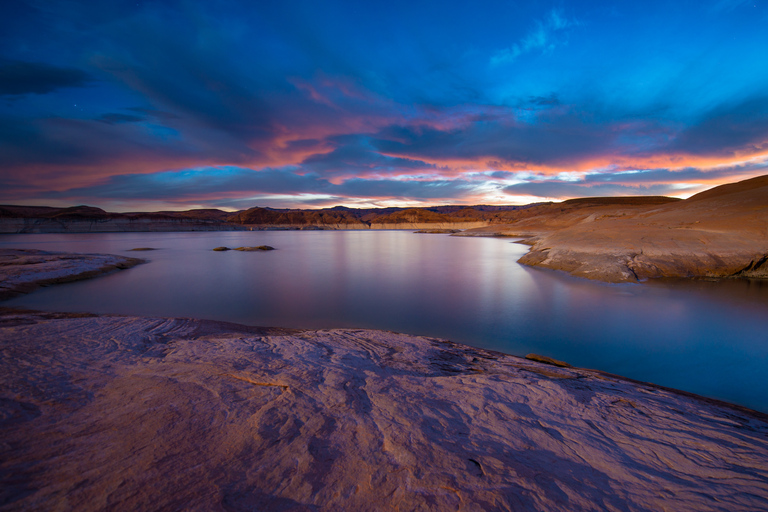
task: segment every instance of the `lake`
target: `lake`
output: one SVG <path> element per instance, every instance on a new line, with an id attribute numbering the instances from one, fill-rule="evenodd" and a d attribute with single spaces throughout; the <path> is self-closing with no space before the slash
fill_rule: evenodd
<path id="1" fill-rule="evenodd" d="M 566 361 L 576 366 L 593 368 L 740 404 L 768 413 L 768 282 L 746 280 L 657 282 L 615 285 L 589 281 L 556 272 L 525 267 L 515 262 L 528 248 L 505 239 L 456 237 L 400 231 L 266 231 L 246 232 L 0 235 L 0 247 L 127 255 L 147 259 L 149 263 L 99 278 L 44 288 L 0 305 L 44 310 L 206 318 L 254 325 L 305 328 L 371 328 L 438 337 L 517 355 L 533 352 Z M 265 244 L 278 249 L 270 252 L 212 252 L 216 246 L 239 247 Z M 158 251 L 128 252 L 133 247 L 155 247 Z"/>

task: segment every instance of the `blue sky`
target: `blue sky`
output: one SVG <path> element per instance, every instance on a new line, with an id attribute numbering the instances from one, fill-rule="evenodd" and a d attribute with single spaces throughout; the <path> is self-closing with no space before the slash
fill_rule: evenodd
<path id="1" fill-rule="evenodd" d="M 118 2 L 27 1 L 10 5 L 0 23 L 0 201 L 6 204 L 95 205 L 111 210 L 276 207 L 370 206 L 491 203 L 510 204 L 596 195 L 689 195 L 718 184 L 768 173 L 768 2 L 718 0 L 710 2 L 410 2 Z"/>

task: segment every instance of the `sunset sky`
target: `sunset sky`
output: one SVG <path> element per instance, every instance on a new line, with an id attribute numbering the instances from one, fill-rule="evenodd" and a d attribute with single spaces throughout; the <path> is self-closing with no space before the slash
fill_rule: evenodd
<path id="1" fill-rule="evenodd" d="M 0 203 L 63 206 L 86 204 L 119 211 L 212 207 L 237 210 L 256 206 L 310 208 L 343 205 L 354 207 L 450 204 L 517 204 L 595 195 L 670 195 L 685 197 L 715 185 L 768 173 L 768 1 L 579 1 L 433 2 L 416 0 L 376 2 L 278 1 L 36 1 L 6 2 L 0 22 Z"/>

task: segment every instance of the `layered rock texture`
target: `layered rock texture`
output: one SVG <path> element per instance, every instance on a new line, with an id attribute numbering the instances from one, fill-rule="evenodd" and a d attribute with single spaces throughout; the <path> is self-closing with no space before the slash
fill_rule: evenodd
<path id="1" fill-rule="evenodd" d="M 671 201 L 666 198 L 606 198 L 582 199 L 534 207 L 520 213 L 517 219 L 505 225 L 470 231 L 464 234 L 520 236 L 533 247 L 520 259 L 520 263 L 567 271 L 574 275 L 613 282 L 624 282 L 663 277 L 768 277 L 768 175 L 733 184 L 717 187 L 682 201 Z"/>
<path id="2" fill-rule="evenodd" d="M 302 331 L 251 327 L 199 320 L 44 313 L 0 309 L 0 510 L 224 510 L 512 510 L 751 511 L 768 509 L 768 415 L 592 370 L 571 368 L 566 363 L 531 354 L 525 359 L 432 338 L 369 330 Z M 19 251 L 4 257 L 28 262 L 2 278 L 32 286 L 132 263 L 120 257 Z"/>
<path id="3" fill-rule="evenodd" d="M 78 254 L 32 250 L 10 249 L 0 249 L 0 300 L 4 300 L 21 294 L 30 292 L 41 286 L 66 282 L 94 277 L 117 270 L 129 268 L 143 262 L 141 259 L 120 256 L 99 254 Z"/>
<path id="4" fill-rule="evenodd" d="M 430 338 L 367 330 L 290 331 L 263 329 L 194 320 L 105 316 L 91 317 L 5 311 L 0 320 L 0 510 L 514 510 L 751 511 L 768 509 L 768 423 L 765 415 L 589 370 L 559 367 Z"/>
<path id="5" fill-rule="evenodd" d="M 226 222 L 229 214 L 219 210 L 209 209 L 193 210 L 185 212 L 121 213 L 111 213 L 95 207 L 81 206 L 66 208 L 40 207 L 30 207 L 5 205 L 0 207 L 0 233 L 63 233 L 102 232 L 152 232 L 237 230 L 242 228 Z"/>
<path id="6" fill-rule="evenodd" d="M 5 205 L 0 207 L 0 233 L 131 232 L 291 229 L 464 229 L 480 227 L 509 220 L 511 212 L 526 208 L 519 206 L 439 206 L 423 208 L 388 208 L 356 209 L 341 207 L 309 210 L 291 209 L 276 209 L 256 207 L 238 212 L 229 212 L 213 209 L 200 209 L 177 212 L 168 211 L 154 212 L 114 213 L 87 206 L 79 206 L 67 208 L 35 207 Z"/>

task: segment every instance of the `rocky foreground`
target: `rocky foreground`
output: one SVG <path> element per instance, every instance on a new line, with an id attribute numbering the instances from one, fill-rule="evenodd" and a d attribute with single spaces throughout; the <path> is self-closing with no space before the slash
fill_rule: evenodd
<path id="1" fill-rule="evenodd" d="M 260 328 L 198 320 L 26 312 L 0 308 L 0 510 L 222 510 L 341 510 L 740 511 L 768 510 L 768 416 L 743 408 L 591 370 L 566 367 L 542 357 L 521 358 L 431 338 L 368 330 L 303 331 Z M 117 256 L 5 251 L 0 271 L 3 289 L 19 293 L 42 284 L 94 275 L 133 263 Z"/>
<path id="2" fill-rule="evenodd" d="M 667 198 L 590 198 L 534 207 L 520 213 L 512 223 L 468 231 L 465 235 L 495 235 L 518 236 L 533 247 L 518 261 L 524 264 L 565 271 L 577 276 L 612 282 L 632 282 L 664 277 L 735 277 L 768 278 L 768 175 L 717 187 L 682 201 L 671 201 Z"/>
<path id="3" fill-rule="evenodd" d="M 511 510 L 752 511 L 768 509 L 768 417 L 758 413 L 590 370 L 559 367 L 430 338 L 367 330 L 287 331 L 183 319 L 69 315 L 6 311 L 0 317 L 0 510 Z"/>

